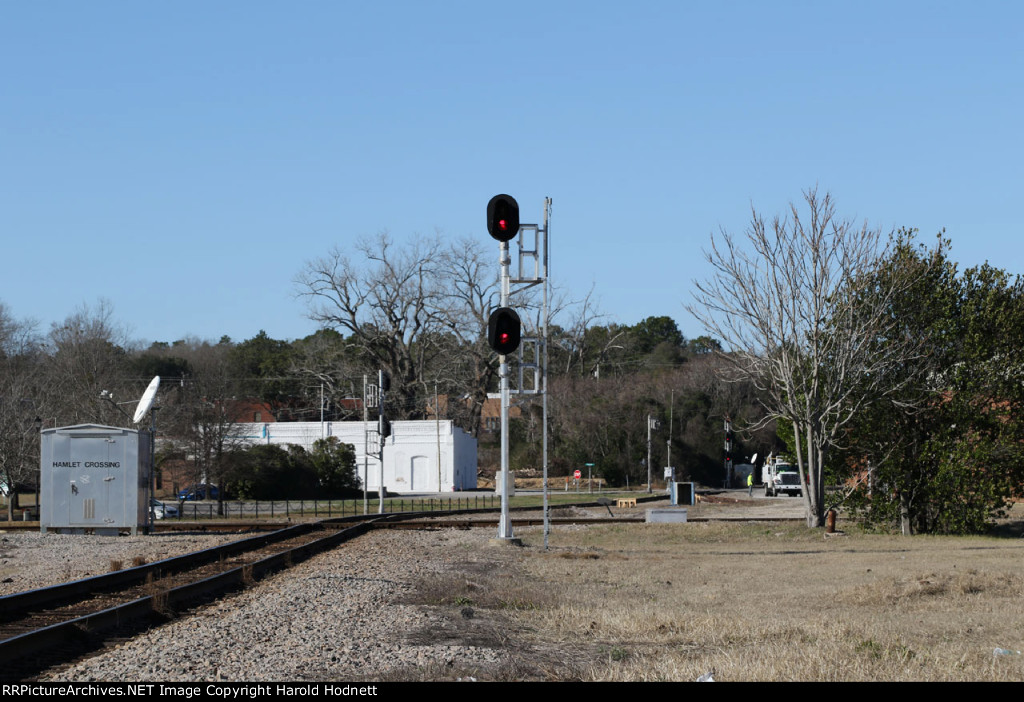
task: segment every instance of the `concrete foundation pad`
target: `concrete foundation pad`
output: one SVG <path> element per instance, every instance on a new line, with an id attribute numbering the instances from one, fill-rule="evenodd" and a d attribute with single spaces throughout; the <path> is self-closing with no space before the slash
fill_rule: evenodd
<path id="1" fill-rule="evenodd" d="M 687 523 L 687 508 L 657 508 L 646 510 L 646 523 Z"/>

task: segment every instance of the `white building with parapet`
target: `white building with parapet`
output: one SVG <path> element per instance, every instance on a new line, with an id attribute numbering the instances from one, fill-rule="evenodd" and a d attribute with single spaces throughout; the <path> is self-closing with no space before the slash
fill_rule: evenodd
<path id="1" fill-rule="evenodd" d="M 383 451 L 383 481 L 385 489 L 391 493 L 449 492 L 475 489 L 477 485 L 477 440 L 450 421 L 419 420 L 391 422 L 391 436 L 386 439 Z M 240 440 L 249 445 L 261 444 L 298 445 L 310 451 L 315 440 L 332 436 L 355 447 L 358 476 L 369 490 L 379 490 L 381 479 L 381 462 L 375 454 L 379 449 L 379 437 L 376 431 L 376 422 L 349 421 L 345 422 L 302 422 L 242 423 L 235 425 Z M 368 437 L 371 444 L 369 455 L 367 451 Z"/>

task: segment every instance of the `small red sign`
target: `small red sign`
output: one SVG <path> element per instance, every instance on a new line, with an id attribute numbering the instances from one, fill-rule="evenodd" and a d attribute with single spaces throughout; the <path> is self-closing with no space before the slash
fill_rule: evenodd
<path id="1" fill-rule="evenodd" d="M 577 470 L 574 471 L 574 478 L 579 480 L 582 476 L 581 471 L 577 469 Z"/>

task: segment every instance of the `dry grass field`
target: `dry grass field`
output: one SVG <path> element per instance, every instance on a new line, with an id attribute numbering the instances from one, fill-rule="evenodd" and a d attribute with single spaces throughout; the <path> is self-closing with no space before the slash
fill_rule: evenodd
<path id="1" fill-rule="evenodd" d="M 653 525 L 607 525 L 555 528 L 544 551 L 540 528 L 516 531 L 525 547 L 474 548 L 464 543 L 452 569 L 421 585 L 416 601 L 436 607 L 446 625 L 428 635 L 504 649 L 506 663 L 498 670 L 406 670 L 401 679 L 449 679 L 460 674 L 486 680 L 691 681 L 710 672 L 716 681 L 976 681 L 1024 679 L 1024 655 L 996 653 L 996 649 L 1024 651 L 1024 540 L 1014 537 L 904 537 L 861 533 L 849 524 L 847 535 L 828 538 L 799 524 L 748 521 Z"/>

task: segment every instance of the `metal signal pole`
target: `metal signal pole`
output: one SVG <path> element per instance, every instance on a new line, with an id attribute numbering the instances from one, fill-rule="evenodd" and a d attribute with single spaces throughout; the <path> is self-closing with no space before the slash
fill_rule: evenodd
<path id="1" fill-rule="evenodd" d="M 386 441 L 385 429 L 389 426 L 385 414 L 385 401 L 386 389 L 389 389 L 390 383 L 383 370 L 378 370 L 378 403 L 379 411 L 378 428 L 380 436 L 379 451 L 379 505 L 378 514 L 384 514 L 384 498 L 386 491 L 384 485 L 384 448 Z M 387 430 L 388 435 L 391 430 Z"/>
<path id="2" fill-rule="evenodd" d="M 364 433 L 363 442 L 364 463 L 363 470 L 363 512 L 364 516 L 368 514 L 368 462 L 369 456 L 367 436 L 368 432 L 368 412 L 367 389 L 367 377 L 364 373 L 363 378 L 363 429 Z"/>
<path id="3" fill-rule="evenodd" d="M 548 550 L 548 538 L 550 531 L 549 507 L 548 466 L 548 419 L 547 386 L 548 350 L 547 346 L 548 332 L 548 240 L 550 224 L 551 197 L 545 198 L 543 215 L 544 247 L 542 263 L 543 287 L 543 323 L 542 396 L 542 409 L 543 431 L 542 435 L 543 489 L 542 495 L 543 509 L 543 517 L 544 549 Z"/>
<path id="4" fill-rule="evenodd" d="M 649 413 L 647 416 L 647 490 L 648 494 L 652 494 L 652 464 L 651 466 L 652 456 L 651 446 L 652 438 L 652 431 L 654 427 L 654 420 Z"/>
<path id="5" fill-rule="evenodd" d="M 509 510 L 509 441 L 508 433 L 509 425 L 509 393 L 507 357 L 502 353 L 499 357 L 500 401 L 500 439 L 501 511 L 498 534 L 498 539 L 513 539 L 513 533 Z M 507 241 L 500 241 L 501 286 L 500 297 L 500 305 L 503 309 L 508 306 L 510 284 L 509 269 L 511 260 Z"/>

